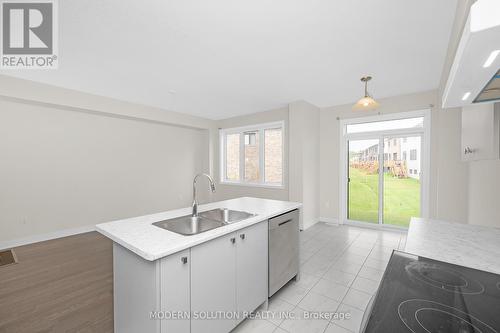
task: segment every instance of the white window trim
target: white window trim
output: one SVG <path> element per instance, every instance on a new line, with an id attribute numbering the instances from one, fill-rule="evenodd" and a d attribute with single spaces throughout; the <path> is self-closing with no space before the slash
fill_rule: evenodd
<path id="1" fill-rule="evenodd" d="M 272 122 L 239 127 L 222 129 L 219 129 L 220 164 L 219 177 L 219 183 L 225 185 L 245 186 L 265 188 L 281 189 L 285 189 L 285 152 L 286 146 L 285 121 L 278 121 L 276 122 Z M 280 184 L 265 183 L 265 137 L 264 130 L 281 128 L 282 132 L 282 179 Z M 244 181 L 244 141 L 243 132 L 247 132 L 249 131 L 259 131 L 259 158 L 260 178 L 259 182 L 248 182 Z M 240 181 L 231 181 L 226 179 L 226 136 L 229 134 L 240 134 L 240 156 L 239 171 Z"/>
<path id="2" fill-rule="evenodd" d="M 421 185 L 421 215 L 424 219 L 429 217 L 430 203 L 430 182 L 431 130 L 431 109 L 418 110 L 396 113 L 345 119 L 340 120 L 339 141 L 341 143 L 339 151 L 340 171 L 339 179 L 340 219 L 340 224 L 348 224 L 369 226 L 375 228 L 401 229 L 408 230 L 404 227 L 380 223 L 373 223 L 351 220 L 347 220 L 347 189 L 348 185 L 345 180 L 347 176 L 347 165 L 348 161 L 346 148 L 348 140 L 365 139 L 370 139 L 376 136 L 390 136 L 417 135 L 421 135 L 423 141 L 421 157 Z M 361 123 L 411 118 L 424 117 L 424 121 L 423 128 L 412 128 L 370 132 L 354 133 L 346 134 L 346 125 Z M 383 207 L 383 202 L 378 206 Z M 379 149 L 383 149 L 383 143 Z M 380 183 L 384 179 L 379 179 Z M 379 209 L 379 215 L 382 213 Z M 383 198 L 378 199 L 383 201 Z"/>

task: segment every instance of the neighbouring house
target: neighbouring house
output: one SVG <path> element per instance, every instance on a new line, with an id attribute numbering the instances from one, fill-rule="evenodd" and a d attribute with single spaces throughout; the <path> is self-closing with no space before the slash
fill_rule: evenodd
<path id="1" fill-rule="evenodd" d="M 401 146 L 402 158 L 406 163 L 408 170 L 408 176 L 415 179 L 420 179 L 421 167 L 421 136 L 414 136 L 410 137 L 401 138 Z"/>
<path id="2" fill-rule="evenodd" d="M 407 170 L 406 174 L 410 177 L 416 179 L 420 179 L 421 167 L 421 139 L 418 135 L 413 137 L 393 138 L 384 138 L 384 161 L 406 162 L 402 165 L 406 165 Z M 352 162 L 363 162 L 378 161 L 379 158 L 378 143 L 363 150 L 356 152 L 350 152 Z M 385 172 L 389 172 L 389 163 L 384 163 Z"/>

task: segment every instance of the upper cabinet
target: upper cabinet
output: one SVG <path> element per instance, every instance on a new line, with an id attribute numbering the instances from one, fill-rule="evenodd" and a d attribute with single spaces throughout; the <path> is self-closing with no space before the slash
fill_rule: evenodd
<path id="1" fill-rule="evenodd" d="M 497 77 L 500 67 L 500 0 L 478 0 L 472 5 L 449 75 L 442 98 L 443 108 L 459 107 L 481 102 L 489 102 L 500 97 Z"/>
<path id="2" fill-rule="evenodd" d="M 499 134 L 500 124 L 500 103 L 495 104 L 483 104 L 468 106 L 462 108 L 462 161 L 472 161 L 492 159 L 496 159 L 500 158 L 500 138 Z"/>

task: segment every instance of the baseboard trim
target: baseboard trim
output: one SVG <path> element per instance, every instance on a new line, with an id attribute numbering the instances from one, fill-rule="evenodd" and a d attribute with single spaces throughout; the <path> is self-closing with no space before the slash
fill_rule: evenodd
<path id="1" fill-rule="evenodd" d="M 401 227 L 397 226 L 387 225 L 381 224 L 371 223 L 356 221 L 349 220 L 344 223 L 344 225 L 356 226 L 357 227 L 371 229 L 380 230 L 393 231 L 397 232 L 406 233 L 408 232 L 408 228 Z"/>
<path id="2" fill-rule="evenodd" d="M 89 226 L 60 230 L 42 234 L 34 235 L 27 237 L 16 239 L 14 240 L 0 241 L 0 250 L 17 247 L 34 243 L 65 237 L 95 231 L 95 225 L 89 225 Z"/>
<path id="3" fill-rule="evenodd" d="M 301 230 L 306 230 L 313 226 L 317 223 L 321 221 L 317 218 L 312 219 L 314 220 L 309 220 L 312 222 L 307 224 L 307 225 L 303 223 Z"/>
<path id="4" fill-rule="evenodd" d="M 321 217 L 319 219 L 320 222 L 323 222 L 327 224 L 338 225 L 340 224 L 338 219 L 335 218 Z"/>

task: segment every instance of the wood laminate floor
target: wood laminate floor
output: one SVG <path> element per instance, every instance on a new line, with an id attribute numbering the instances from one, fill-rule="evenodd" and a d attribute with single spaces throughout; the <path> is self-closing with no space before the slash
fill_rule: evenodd
<path id="1" fill-rule="evenodd" d="M 102 333 L 113 332 L 113 285 L 112 242 L 96 232 L 82 234 L 18 247 L 14 249 L 19 262 L 14 265 L 0 267 L 0 333 L 77 332 L 95 332 Z"/>

